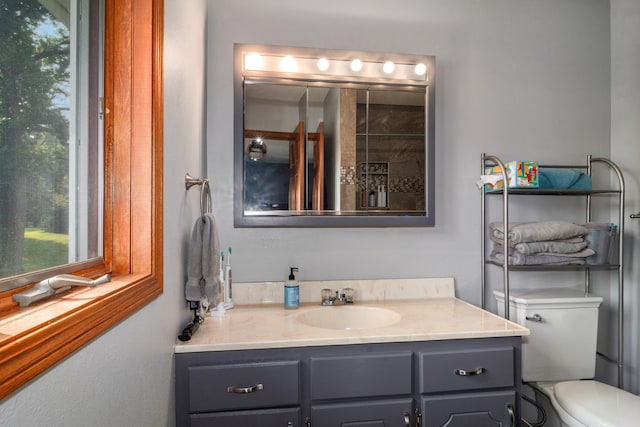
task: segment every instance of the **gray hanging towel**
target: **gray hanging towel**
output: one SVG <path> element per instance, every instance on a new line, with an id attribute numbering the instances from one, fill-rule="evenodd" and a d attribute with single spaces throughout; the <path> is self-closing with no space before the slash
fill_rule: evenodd
<path id="1" fill-rule="evenodd" d="M 199 302 L 202 296 L 201 282 L 202 280 L 202 233 L 204 222 L 203 218 L 198 218 L 194 225 L 189 245 L 189 249 L 187 271 L 187 281 L 185 287 L 185 298 L 189 301 Z"/>
<path id="2" fill-rule="evenodd" d="M 220 271 L 222 267 L 220 264 L 220 248 L 217 228 L 215 218 L 211 213 L 206 213 L 203 217 L 204 223 L 203 227 L 202 250 L 202 274 L 204 291 L 203 295 L 207 296 L 211 306 L 215 307 L 219 301 L 221 288 L 220 275 Z"/>
<path id="3" fill-rule="evenodd" d="M 189 249 L 187 271 L 187 279 L 185 287 L 185 298 L 189 301 L 199 302 L 206 295 L 209 300 L 209 304 L 215 306 L 218 302 L 220 294 L 220 290 L 219 273 L 220 269 L 219 256 L 219 242 L 215 219 L 212 214 L 208 213 L 197 219 L 194 225 L 189 245 Z"/>

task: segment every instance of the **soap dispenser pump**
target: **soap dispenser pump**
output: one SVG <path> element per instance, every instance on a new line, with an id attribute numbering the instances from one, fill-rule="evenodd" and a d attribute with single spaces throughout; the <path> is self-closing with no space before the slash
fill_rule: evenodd
<path id="1" fill-rule="evenodd" d="M 294 272 L 298 271 L 299 269 L 295 267 L 290 267 L 290 273 L 284 287 L 284 305 L 286 309 L 297 309 L 299 306 L 299 285 L 295 278 Z"/>

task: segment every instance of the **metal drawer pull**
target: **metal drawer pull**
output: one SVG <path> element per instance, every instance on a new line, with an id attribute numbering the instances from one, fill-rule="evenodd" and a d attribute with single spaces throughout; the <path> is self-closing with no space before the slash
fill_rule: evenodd
<path id="1" fill-rule="evenodd" d="M 461 369 L 457 369 L 455 370 L 455 374 L 459 376 L 474 376 L 479 375 L 485 372 L 485 370 L 483 367 L 479 367 L 479 368 L 469 371 Z"/>
<path id="2" fill-rule="evenodd" d="M 404 415 L 404 419 L 405 427 L 410 427 L 410 415 L 409 413 L 405 413 Z"/>
<path id="3" fill-rule="evenodd" d="M 536 312 L 533 316 L 529 316 L 525 317 L 525 319 L 531 321 L 541 323 L 543 322 L 543 318 L 538 314 Z"/>
<path id="4" fill-rule="evenodd" d="M 263 390 L 263 384 L 259 383 L 249 387 L 237 387 L 231 386 L 227 388 L 227 392 L 230 393 L 246 394 L 255 392 L 261 390 Z"/>
<path id="5" fill-rule="evenodd" d="M 509 404 L 507 406 L 507 411 L 509 415 L 510 421 L 510 427 L 514 427 L 515 425 L 515 415 L 513 405 Z"/>

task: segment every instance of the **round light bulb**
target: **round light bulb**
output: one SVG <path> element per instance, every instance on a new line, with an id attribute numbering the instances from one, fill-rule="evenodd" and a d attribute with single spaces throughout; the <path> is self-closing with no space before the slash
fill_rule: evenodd
<path id="1" fill-rule="evenodd" d="M 329 62 L 327 58 L 319 58 L 317 62 L 317 68 L 322 71 L 326 71 L 329 67 Z"/>
<path id="2" fill-rule="evenodd" d="M 415 74 L 420 76 L 425 75 L 426 71 L 426 65 L 422 63 L 420 63 L 415 66 Z"/>
<path id="3" fill-rule="evenodd" d="M 351 63 L 351 70 L 356 72 L 361 70 L 363 65 L 361 60 L 357 59 L 354 59 Z"/>
<path id="4" fill-rule="evenodd" d="M 388 61 L 383 64 L 383 71 L 387 74 L 391 74 L 395 69 L 395 65 L 393 62 L 389 61 Z"/>
<path id="5" fill-rule="evenodd" d="M 286 56 L 282 59 L 281 66 L 281 70 L 285 72 L 295 72 L 297 69 L 296 61 L 295 61 L 294 57 L 290 56 Z"/>
<path id="6" fill-rule="evenodd" d="M 254 52 L 247 55 L 245 55 L 244 66 L 245 66 L 245 70 L 261 70 L 263 66 L 263 62 L 262 58 L 260 54 Z"/>

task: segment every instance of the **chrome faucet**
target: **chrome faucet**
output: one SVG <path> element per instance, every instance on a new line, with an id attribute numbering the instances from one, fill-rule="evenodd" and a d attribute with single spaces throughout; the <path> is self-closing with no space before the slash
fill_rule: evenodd
<path id="1" fill-rule="evenodd" d="M 325 306 L 337 305 L 348 304 L 353 304 L 353 289 L 349 288 L 345 288 L 339 291 L 336 291 L 334 296 L 331 289 L 322 289 L 322 305 Z"/>

